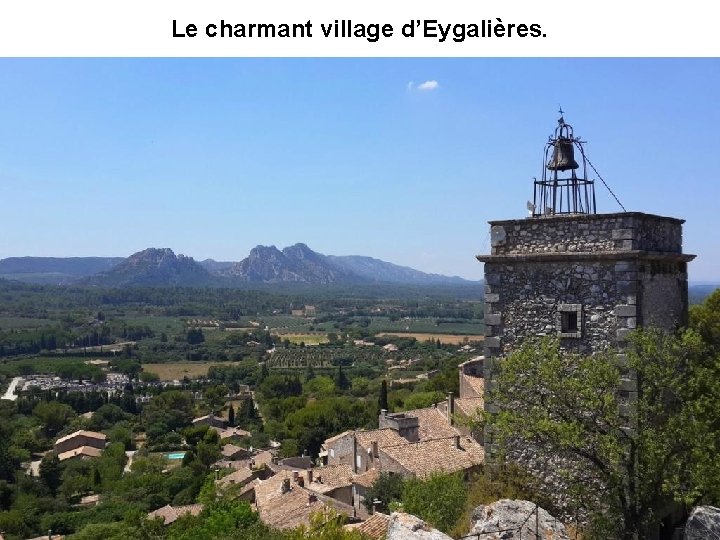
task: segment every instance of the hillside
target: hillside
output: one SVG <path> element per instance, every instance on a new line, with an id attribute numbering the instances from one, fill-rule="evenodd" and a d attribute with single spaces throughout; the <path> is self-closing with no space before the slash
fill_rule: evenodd
<path id="1" fill-rule="evenodd" d="M 170 248 L 150 248 L 132 255 L 119 264 L 107 271 L 85 279 L 82 283 L 94 285 L 109 286 L 202 286 L 218 284 L 216 278 L 207 270 L 192 258 L 184 255 L 176 255 Z"/>
<path id="2" fill-rule="evenodd" d="M 7 279 L 13 279 L 31 283 L 48 284 L 63 284 L 72 282 L 80 278 L 106 271 L 125 260 L 121 257 L 70 257 L 66 258 L 52 257 L 31 257 L 11 257 L 0 260 L 0 277 Z"/>

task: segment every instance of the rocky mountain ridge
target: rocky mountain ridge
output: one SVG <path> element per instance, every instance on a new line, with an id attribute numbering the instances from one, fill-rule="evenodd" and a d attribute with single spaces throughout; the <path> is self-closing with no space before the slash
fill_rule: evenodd
<path id="1" fill-rule="evenodd" d="M 461 278 L 429 274 L 369 257 L 355 256 L 329 256 L 314 251 L 305 244 L 298 243 L 281 250 L 274 246 L 255 246 L 244 260 L 237 262 L 222 262 L 209 259 L 199 262 L 188 256 L 175 254 L 171 248 L 148 248 L 125 258 L 78 258 L 74 263 L 72 258 L 26 258 L 21 265 L 16 258 L 0 260 L 0 278 L 36 283 L 95 285 L 116 287 L 129 286 L 240 286 L 250 283 L 298 283 L 319 285 L 372 283 L 377 282 L 424 285 L 437 284 L 469 284 L 474 283 Z"/>

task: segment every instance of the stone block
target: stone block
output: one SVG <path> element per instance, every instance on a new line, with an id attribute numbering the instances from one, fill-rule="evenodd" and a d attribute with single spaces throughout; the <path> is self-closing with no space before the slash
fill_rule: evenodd
<path id="1" fill-rule="evenodd" d="M 622 342 L 626 340 L 628 335 L 630 331 L 628 328 L 619 328 L 616 333 L 617 339 L 617 341 Z"/>
<path id="2" fill-rule="evenodd" d="M 614 310 L 617 317 L 637 317 L 637 305 L 616 305 Z"/>
<path id="3" fill-rule="evenodd" d="M 484 279 L 486 284 L 491 285 L 499 285 L 501 282 L 501 275 L 498 273 L 486 273 Z"/>
<path id="4" fill-rule="evenodd" d="M 620 261 L 615 263 L 615 271 L 618 272 L 634 271 L 636 270 L 636 266 L 634 262 Z"/>
<path id="5" fill-rule="evenodd" d="M 491 325 L 497 325 L 501 324 L 501 314 L 497 313 L 493 313 L 495 314 L 486 314 L 484 318 L 484 322 L 486 326 Z"/>
<path id="6" fill-rule="evenodd" d="M 500 338 L 496 336 L 494 337 L 487 337 L 484 341 L 484 345 L 489 348 L 499 348 L 500 346 Z"/>
<path id="7" fill-rule="evenodd" d="M 485 302 L 488 303 L 494 303 L 499 301 L 499 294 L 495 293 L 490 293 L 492 294 L 486 294 L 485 297 Z"/>
<path id="8" fill-rule="evenodd" d="M 622 280 L 616 282 L 617 286 L 618 293 L 622 295 L 634 295 L 637 291 L 637 281 L 631 280 Z M 635 303 L 628 300 L 628 303 Z"/>
<path id="9" fill-rule="evenodd" d="M 621 378 L 620 388 L 622 391 L 633 392 L 637 392 L 637 381 L 629 378 Z"/>
<path id="10" fill-rule="evenodd" d="M 633 233 L 634 233 L 633 229 L 616 229 L 612 231 L 612 240 L 633 240 Z"/>

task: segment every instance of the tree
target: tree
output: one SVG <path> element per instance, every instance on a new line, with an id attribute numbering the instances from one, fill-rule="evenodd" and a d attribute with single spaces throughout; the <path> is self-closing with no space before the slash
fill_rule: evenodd
<path id="1" fill-rule="evenodd" d="M 193 417 L 194 408 L 192 399 L 189 393 L 177 390 L 170 390 L 153 397 L 143 409 L 142 416 L 143 423 L 150 438 L 155 438 L 163 435 L 173 430 L 179 429 L 190 424 Z"/>
<path id="2" fill-rule="evenodd" d="M 656 526 L 669 502 L 675 501 L 687 504 L 720 501 L 720 473 L 713 460 L 720 450 L 720 427 L 713 412 L 720 408 L 720 363 L 707 353 L 707 347 L 696 332 L 689 330 L 677 337 L 653 330 L 638 331 L 630 337 L 625 366 L 613 353 L 585 357 L 563 352 L 556 340 L 529 341 L 499 364 L 495 389 L 490 398 L 499 411 L 487 417 L 491 432 L 508 456 L 529 448 L 538 456 L 554 458 L 554 470 L 562 463 L 569 483 L 584 500 L 576 502 L 577 508 L 584 511 L 601 499 L 611 521 L 603 524 L 603 534 L 627 539 L 644 534 Z M 637 398 L 628 402 L 621 390 L 622 380 L 629 390 L 637 383 Z"/>
<path id="3" fill-rule="evenodd" d="M 53 436 L 68 424 L 69 420 L 75 416 L 75 413 L 70 406 L 54 401 L 44 401 L 37 404 L 33 410 L 33 415 L 42 423 L 45 433 L 49 436 Z"/>
<path id="4" fill-rule="evenodd" d="M 232 403 L 230 403 L 228 410 L 228 425 L 232 427 L 235 426 L 235 411 L 234 407 Z"/>
<path id="5" fill-rule="evenodd" d="M 467 494 L 461 475 L 458 473 L 450 474 L 434 473 L 424 479 L 412 478 L 406 480 L 403 487 L 402 500 L 403 510 L 420 517 L 440 530 L 446 532 L 450 530 L 462 514 Z"/>
<path id="6" fill-rule="evenodd" d="M 341 366 L 339 366 L 335 379 L 335 385 L 338 389 L 342 391 L 347 390 L 350 386 L 350 381 L 345 374 Z"/>
<path id="7" fill-rule="evenodd" d="M 288 540 L 362 540 L 366 537 L 356 530 L 346 530 L 343 526 L 345 520 L 344 516 L 331 509 L 326 509 L 311 515 L 309 525 L 303 525 L 289 532 L 288 536 Z"/>
<path id="8" fill-rule="evenodd" d="M 390 502 L 400 502 L 402 498 L 403 488 L 403 478 L 398 474 L 381 473 L 371 488 L 367 490 L 364 501 L 364 504 L 368 511 L 372 511 L 374 507 L 374 501 L 378 501 L 377 510 L 388 514 Z"/>
<path id="9" fill-rule="evenodd" d="M 44 456 L 39 465 L 39 475 L 41 480 L 48 488 L 50 492 L 54 495 L 61 484 L 62 471 L 60 461 L 57 454 L 54 452 L 50 452 Z"/>
<path id="10" fill-rule="evenodd" d="M 388 395 L 387 380 L 383 379 L 381 383 L 380 392 L 378 403 L 379 409 L 380 411 L 384 410 L 388 411 Z"/>
<path id="11" fill-rule="evenodd" d="M 204 342 L 205 340 L 204 333 L 203 335 L 202 329 L 198 328 L 189 328 L 186 335 L 186 340 L 188 344 L 192 345 L 196 345 Z"/>
<path id="12" fill-rule="evenodd" d="M 690 326 L 701 335 L 704 341 L 715 355 L 720 351 L 720 289 L 716 289 L 702 304 L 692 306 L 689 311 Z"/>
<path id="13" fill-rule="evenodd" d="M 227 386 L 223 384 L 215 385 L 208 388 L 204 391 L 204 397 L 210 407 L 213 414 L 219 413 L 225 403 L 229 390 Z"/>

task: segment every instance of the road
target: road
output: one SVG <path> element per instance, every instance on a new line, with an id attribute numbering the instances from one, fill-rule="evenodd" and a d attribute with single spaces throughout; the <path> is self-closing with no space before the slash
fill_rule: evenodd
<path id="1" fill-rule="evenodd" d="M 10 383 L 6 392 L 1 399 L 16 401 L 18 397 L 15 393 L 16 388 L 22 378 L 20 377 L 14 377 Z"/>

